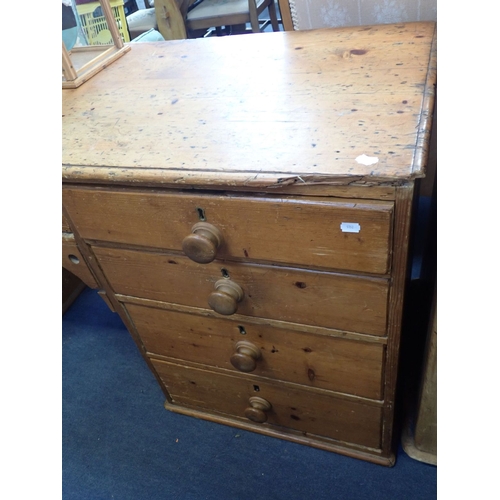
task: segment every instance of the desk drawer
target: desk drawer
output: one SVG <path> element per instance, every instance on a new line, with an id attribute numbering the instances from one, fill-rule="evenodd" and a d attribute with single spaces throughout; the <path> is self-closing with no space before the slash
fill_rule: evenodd
<path id="1" fill-rule="evenodd" d="M 389 272 L 393 204 L 389 202 L 338 200 L 323 198 L 225 195 L 140 191 L 64 188 L 63 193 L 64 204 L 80 234 L 87 239 L 181 251 L 184 239 L 190 235 L 194 224 L 200 223 L 200 218 L 219 230 L 220 240 L 214 248 L 215 259 L 264 261 L 312 267 L 385 274 Z"/>
<path id="2" fill-rule="evenodd" d="M 382 386 L 384 346 L 378 344 L 344 339 L 247 323 L 164 310 L 127 303 L 127 309 L 148 352 L 169 357 L 218 367 L 238 372 L 243 372 L 274 379 L 278 379 L 309 386 L 376 399 L 382 399 Z"/>
<path id="3" fill-rule="evenodd" d="M 152 360 L 155 369 L 168 390 L 173 404 L 222 413 L 241 421 L 253 422 L 259 425 L 293 429 L 302 433 L 321 436 L 372 448 L 380 448 L 381 421 L 382 415 L 381 408 L 364 403 L 345 400 L 328 395 L 267 382 L 246 379 L 242 377 L 218 374 L 199 369 L 190 368 L 162 361 Z M 261 409 L 259 400 L 250 398 L 259 398 L 270 404 L 270 409 Z"/>
<path id="4" fill-rule="evenodd" d="M 176 255 L 99 247 L 93 247 L 94 252 L 103 270 L 116 293 L 183 305 L 209 309 L 209 302 L 214 296 L 215 288 L 220 282 L 240 285 L 243 293 L 242 301 L 236 303 L 238 314 L 375 335 L 385 335 L 388 297 L 388 281 L 381 278 L 371 278 L 250 264 L 224 263 L 197 264 L 185 257 Z M 225 281 L 222 275 L 230 276 Z"/>
<path id="5" fill-rule="evenodd" d="M 98 288 L 98 285 L 92 273 L 88 267 L 77 245 L 73 233 L 62 233 L 62 267 L 69 271 L 82 280 L 85 284 L 91 288 Z"/>

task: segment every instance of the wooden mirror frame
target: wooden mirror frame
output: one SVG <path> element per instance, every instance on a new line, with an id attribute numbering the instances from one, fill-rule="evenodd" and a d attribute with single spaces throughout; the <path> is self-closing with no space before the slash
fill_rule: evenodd
<path id="1" fill-rule="evenodd" d="M 62 42 L 62 89 L 73 89 L 78 87 L 97 73 L 130 50 L 130 46 L 124 44 L 118 29 L 117 23 L 112 11 L 109 0 L 97 0 L 100 4 L 110 32 L 113 40 L 113 45 L 97 45 L 81 47 L 76 47 L 68 51 L 65 46 L 64 42 Z M 74 56 L 82 64 L 76 68 L 71 56 Z"/>

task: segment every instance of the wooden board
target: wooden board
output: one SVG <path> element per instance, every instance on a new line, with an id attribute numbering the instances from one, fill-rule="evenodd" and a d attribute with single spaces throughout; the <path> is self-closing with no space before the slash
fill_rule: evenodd
<path id="1" fill-rule="evenodd" d="M 64 57 L 63 51 L 63 65 L 62 88 L 67 90 L 77 88 L 118 59 L 131 49 L 130 45 L 117 47 L 105 45 L 106 46 L 89 46 L 73 49 L 70 56 Z"/>
<path id="2" fill-rule="evenodd" d="M 233 281 L 241 286 L 245 295 L 238 307 L 238 314 L 272 319 L 381 336 L 386 335 L 387 305 L 389 287 L 388 280 L 269 266 L 215 261 L 209 264 L 198 264 L 181 255 L 137 251 L 94 246 L 93 250 L 103 271 L 116 293 L 208 309 L 208 297 L 215 290 L 214 284 L 223 277 L 221 271 L 222 267 Z"/>
<path id="3" fill-rule="evenodd" d="M 236 344 L 242 341 L 251 343 L 262 353 L 251 373 L 259 376 L 292 382 L 308 386 L 326 389 L 374 399 L 382 399 L 382 381 L 385 346 L 373 343 L 367 343 L 341 339 L 324 335 L 318 335 L 245 322 L 236 322 L 229 319 L 213 318 L 128 304 L 127 309 L 149 354 L 158 355 L 219 367 L 239 373 L 231 363 L 231 357 L 236 351 Z"/>
<path id="4" fill-rule="evenodd" d="M 62 270 L 62 314 L 64 314 L 79 295 L 85 288 L 85 284 L 79 278 L 69 271 L 63 267 Z"/>
<path id="5" fill-rule="evenodd" d="M 85 284 L 91 288 L 98 288 L 98 285 L 96 281 L 76 243 L 73 235 L 69 233 L 63 233 L 62 240 L 62 267 L 66 269 L 82 280 Z"/>
<path id="6" fill-rule="evenodd" d="M 386 183 L 395 184 L 424 174 L 435 80 L 435 23 L 409 23 L 405 24 L 298 32 L 262 33 L 257 35 L 136 44 L 133 57 L 122 58 L 87 83 L 84 88 L 65 92 L 63 98 L 63 179 L 76 181 L 141 182 L 217 185 L 275 186 L 281 184 L 327 182 L 346 184 Z M 362 154 L 377 162 L 364 164 Z"/>
<path id="7" fill-rule="evenodd" d="M 338 269 L 369 273 L 386 274 L 389 270 L 393 204 L 389 202 L 370 202 L 325 198 L 285 197 L 201 194 L 172 192 L 120 191 L 66 188 L 63 192 L 64 203 L 82 238 L 116 243 L 182 251 L 183 240 L 190 234 L 193 225 L 203 220 L 215 226 L 221 233 L 222 242 L 217 251 L 217 259 L 264 261 L 321 268 Z M 348 232 L 342 229 L 347 222 L 359 225 L 359 232 Z"/>
<path id="8" fill-rule="evenodd" d="M 249 421 L 245 416 L 245 409 L 249 406 L 249 398 L 255 396 L 261 397 L 271 403 L 272 408 L 268 413 L 268 421 L 262 424 L 263 428 L 272 425 L 286 433 L 287 428 L 301 431 L 307 435 L 319 435 L 372 448 L 380 448 L 381 411 L 379 407 L 367 404 L 337 399 L 330 395 L 313 393 L 303 390 L 265 381 L 248 380 L 231 376 L 212 373 L 204 370 L 186 367 L 156 360 L 152 360 L 153 365 L 169 392 L 173 403 L 179 405 L 220 412 L 240 420 Z"/>

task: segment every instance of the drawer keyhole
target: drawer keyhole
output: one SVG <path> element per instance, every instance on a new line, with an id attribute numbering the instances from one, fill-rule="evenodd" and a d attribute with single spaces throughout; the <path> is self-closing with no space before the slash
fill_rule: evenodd
<path id="1" fill-rule="evenodd" d="M 206 221 L 206 218 L 205 213 L 203 208 L 201 208 L 197 207 L 196 210 L 198 214 L 198 217 L 200 221 Z"/>

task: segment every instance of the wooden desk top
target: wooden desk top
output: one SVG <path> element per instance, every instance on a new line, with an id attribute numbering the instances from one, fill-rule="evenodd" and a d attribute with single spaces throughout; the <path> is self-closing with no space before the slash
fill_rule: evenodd
<path id="1" fill-rule="evenodd" d="M 74 181 L 268 187 L 295 183 L 358 184 L 399 184 L 424 174 L 435 93 L 436 69 L 435 23 L 409 23 L 405 24 L 250 35 L 166 42 L 133 44 L 130 52 L 77 89 L 63 91 L 63 181 Z"/>

